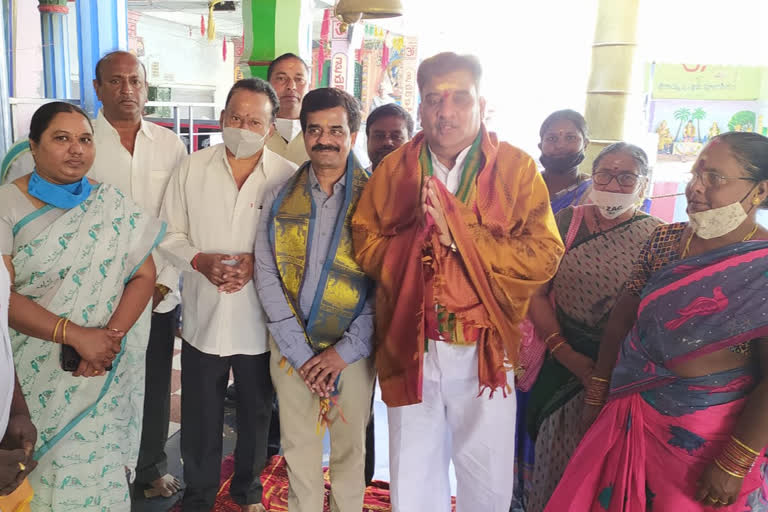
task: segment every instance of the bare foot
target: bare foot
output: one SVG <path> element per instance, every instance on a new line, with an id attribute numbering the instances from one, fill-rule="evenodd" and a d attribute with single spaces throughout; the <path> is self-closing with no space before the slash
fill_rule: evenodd
<path id="1" fill-rule="evenodd" d="M 241 512 L 267 512 L 265 507 L 261 504 L 251 504 L 247 505 L 241 505 L 240 510 L 241 508 Z"/>
<path id="2" fill-rule="evenodd" d="M 181 490 L 181 482 L 172 475 L 171 474 L 167 474 L 150 483 L 151 487 L 144 491 L 146 499 L 160 496 L 167 498 L 177 493 Z"/>

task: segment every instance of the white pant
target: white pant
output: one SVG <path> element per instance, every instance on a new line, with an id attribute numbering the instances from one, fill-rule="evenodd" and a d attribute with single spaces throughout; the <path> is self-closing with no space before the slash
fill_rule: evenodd
<path id="1" fill-rule="evenodd" d="M 505 398 L 501 389 L 490 400 L 487 389 L 479 398 L 476 346 L 462 346 L 430 340 L 424 362 L 423 403 L 388 409 L 392 512 L 450 512 L 449 463 L 453 459 L 457 480 L 457 512 L 508 512 L 511 503 L 514 474 L 516 403 L 514 391 Z"/>

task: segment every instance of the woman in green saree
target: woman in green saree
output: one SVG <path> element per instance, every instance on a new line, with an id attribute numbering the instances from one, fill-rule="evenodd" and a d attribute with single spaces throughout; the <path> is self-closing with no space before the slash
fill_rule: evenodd
<path id="1" fill-rule="evenodd" d="M 142 420 L 144 384 L 144 360 L 150 321 L 149 302 L 154 290 L 155 268 L 150 253 L 164 233 L 164 225 L 128 200 L 114 187 L 89 181 L 85 176 L 94 160 L 93 129 L 84 111 L 67 103 L 55 102 L 41 106 L 32 117 L 29 139 L 37 168 L 33 173 L 0 188 L 0 250 L 13 278 L 9 314 L 14 364 L 30 413 L 39 434 L 34 456 L 39 465 L 28 478 L 36 494 L 31 504 L 32 511 L 62 511 L 89 508 L 115 511 L 130 510 L 129 488 L 126 473 L 136 465 Z M 74 372 L 62 370 L 62 349 L 72 347 L 81 358 Z"/>
<path id="2" fill-rule="evenodd" d="M 549 354 L 532 389 L 527 414 L 528 431 L 535 443 L 536 456 L 526 512 L 541 512 L 558 483 L 570 457 L 584 434 L 581 415 L 584 401 L 584 384 L 588 382 L 598 353 L 598 343 L 603 326 L 632 268 L 632 264 L 647 238 L 661 221 L 638 210 L 647 181 L 649 160 L 641 148 L 625 143 L 616 143 L 604 149 L 593 163 L 591 200 L 593 204 L 566 208 L 555 215 L 563 240 L 572 240 L 555 277 L 531 301 L 529 314 L 541 339 L 546 340 Z"/>

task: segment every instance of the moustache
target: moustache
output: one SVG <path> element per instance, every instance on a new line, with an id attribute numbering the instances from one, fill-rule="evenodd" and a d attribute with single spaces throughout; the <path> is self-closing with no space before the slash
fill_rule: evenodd
<path id="1" fill-rule="evenodd" d="M 340 152 L 340 148 L 338 147 L 326 145 L 318 144 L 316 144 L 311 148 L 313 152 L 316 151 L 333 151 Z"/>

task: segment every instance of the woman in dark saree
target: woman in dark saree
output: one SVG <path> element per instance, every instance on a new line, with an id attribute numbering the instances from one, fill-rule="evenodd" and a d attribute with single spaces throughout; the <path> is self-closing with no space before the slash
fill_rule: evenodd
<path id="1" fill-rule="evenodd" d="M 535 443 L 536 456 L 526 508 L 526 512 L 540 512 L 553 492 L 570 458 L 584 433 L 581 414 L 584 397 L 584 383 L 588 383 L 597 355 L 602 329 L 614 304 L 630 274 L 634 260 L 649 236 L 662 221 L 637 210 L 647 183 L 649 171 L 647 155 L 639 147 L 624 143 L 616 143 L 604 149 L 593 163 L 591 196 L 594 204 L 566 208 L 556 214 L 556 220 L 567 249 L 556 276 L 532 298 L 529 314 L 541 340 L 548 339 L 550 350 L 530 394 L 527 413 L 528 432 Z"/>

